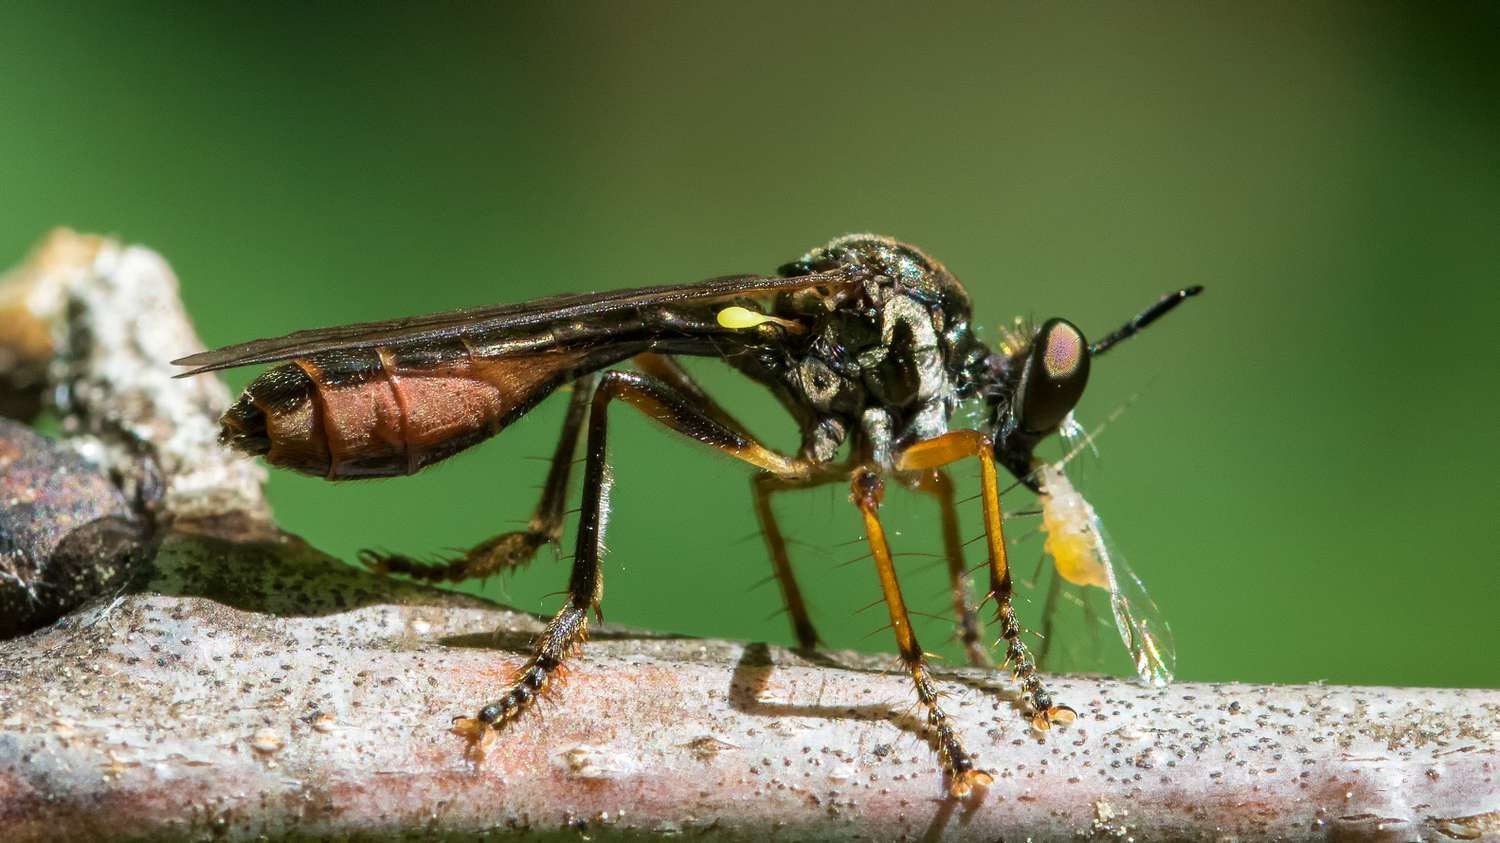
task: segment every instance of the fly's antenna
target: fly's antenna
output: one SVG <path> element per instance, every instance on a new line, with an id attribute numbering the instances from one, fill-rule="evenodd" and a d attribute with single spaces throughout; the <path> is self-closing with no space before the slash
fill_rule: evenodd
<path id="1" fill-rule="evenodd" d="M 1149 308 L 1134 317 L 1121 327 L 1101 340 L 1088 346 L 1091 354 L 1096 357 L 1104 353 L 1120 342 L 1134 335 L 1173 309 L 1186 299 L 1203 291 L 1203 286 L 1196 285 L 1165 295 Z"/>

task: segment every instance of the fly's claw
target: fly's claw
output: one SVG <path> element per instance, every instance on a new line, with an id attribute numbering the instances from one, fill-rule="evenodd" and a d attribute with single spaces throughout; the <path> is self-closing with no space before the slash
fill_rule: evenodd
<path id="1" fill-rule="evenodd" d="M 454 734 L 463 737 L 472 743 L 480 740 L 484 732 L 488 730 L 488 726 L 475 718 L 463 717 L 454 717 L 452 723 L 450 731 Z"/>
<path id="2" fill-rule="evenodd" d="M 983 789 L 992 784 L 994 780 L 991 774 L 982 770 L 973 769 L 960 773 L 953 773 L 948 792 L 955 798 L 962 799 L 968 797 L 976 789 Z"/>
<path id="3" fill-rule="evenodd" d="M 477 718 L 457 717 L 452 722 L 451 732 L 466 739 L 466 755 L 476 763 L 482 762 L 498 736 L 497 731 Z"/>
<path id="4" fill-rule="evenodd" d="M 420 562 L 404 555 L 383 553 L 369 549 L 363 549 L 358 552 L 356 557 L 359 564 L 375 574 L 402 574 L 420 579 L 426 579 L 425 573 L 438 567 Z"/>
<path id="5" fill-rule="evenodd" d="M 1039 709 L 1034 712 L 1031 721 L 1033 728 L 1042 731 L 1047 731 L 1054 725 L 1066 725 L 1075 721 L 1077 717 L 1076 711 L 1065 705 L 1051 705 L 1043 710 Z"/>

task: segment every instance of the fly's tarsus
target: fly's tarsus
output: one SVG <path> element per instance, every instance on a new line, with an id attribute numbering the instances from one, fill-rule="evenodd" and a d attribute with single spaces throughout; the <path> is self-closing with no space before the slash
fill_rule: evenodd
<path id="1" fill-rule="evenodd" d="M 1076 713 L 1071 707 L 1056 703 L 1051 694 L 1046 688 L 1037 670 L 1036 663 L 1029 649 L 1021 639 L 1022 628 L 1017 618 L 1008 592 L 997 597 L 998 605 L 997 618 L 1006 647 L 1005 663 L 1020 686 L 1031 708 L 1031 723 L 1034 728 L 1044 731 L 1054 725 L 1071 723 L 1076 717 Z"/>
<path id="2" fill-rule="evenodd" d="M 444 562 L 424 562 L 402 554 L 388 554 L 370 550 L 359 551 L 358 558 L 361 563 L 375 573 L 403 575 L 426 582 L 457 582 L 488 577 L 525 566 L 533 559 L 538 549 L 553 540 L 550 536 L 529 531 L 517 531 L 496 536 L 470 549 L 464 556 Z"/>
<path id="3" fill-rule="evenodd" d="M 452 731 L 466 739 L 469 751 L 479 761 L 500 732 L 527 711 L 556 681 L 565 667 L 565 659 L 577 653 L 587 637 L 588 609 L 571 600 L 552 620 L 533 644 L 533 655 L 515 674 L 504 693 L 479 709 L 475 716 L 454 718 Z"/>

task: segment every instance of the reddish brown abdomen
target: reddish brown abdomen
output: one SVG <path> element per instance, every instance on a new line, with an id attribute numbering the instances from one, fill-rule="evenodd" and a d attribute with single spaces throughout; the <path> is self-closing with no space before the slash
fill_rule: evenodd
<path id="1" fill-rule="evenodd" d="M 411 474 L 497 433 L 563 383 L 577 376 L 581 354 L 563 351 L 493 358 L 475 355 L 460 342 L 417 350 L 358 349 L 300 359 L 274 368 L 257 377 L 221 420 L 221 441 L 247 453 L 264 456 L 271 464 L 333 480 Z"/>

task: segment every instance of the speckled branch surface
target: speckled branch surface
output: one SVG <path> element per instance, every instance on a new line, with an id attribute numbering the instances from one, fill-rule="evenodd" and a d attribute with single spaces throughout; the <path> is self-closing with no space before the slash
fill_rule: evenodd
<path id="1" fill-rule="evenodd" d="M 1057 693 L 1080 711 L 1077 723 L 1042 735 L 1028 728 L 1002 675 L 962 669 L 939 674 L 949 711 L 996 783 L 968 801 L 945 798 L 935 759 L 911 710 L 909 682 L 883 658 L 834 653 L 811 660 L 771 646 L 637 634 L 607 626 L 597 631 L 558 692 L 509 730 L 482 761 L 467 757 L 447 722 L 496 690 L 520 662 L 538 619 L 472 598 L 378 578 L 343 565 L 270 525 L 251 463 L 223 459 L 205 445 L 202 422 L 228 399 L 213 388 L 163 380 L 165 352 L 101 338 L 55 327 L 88 311 L 112 284 L 169 283 L 174 294 L 152 298 L 154 330 L 188 330 L 164 262 L 99 260 L 118 244 L 95 240 L 80 259 L 28 280 L 30 296 L 73 304 L 39 312 L 53 327 L 48 389 L 80 382 L 100 384 L 64 409 L 83 446 L 72 456 L 11 424 L 0 430 L 0 561 L 0 589 L 24 594 L 36 631 L 0 643 L 0 841 L 230 839 L 653 839 L 664 834 L 730 840 L 1306 839 L 1496 839 L 1500 833 L 1500 693 L 1492 691 L 1181 684 L 1159 691 L 1112 679 L 1056 678 Z M 104 544 L 74 541 L 81 514 L 126 525 Z M 87 566 L 101 552 L 111 570 L 60 589 L 50 577 Z M 0 315 L 19 296 L 0 287 Z M 143 277 L 121 280 L 119 266 L 136 266 Z"/>

